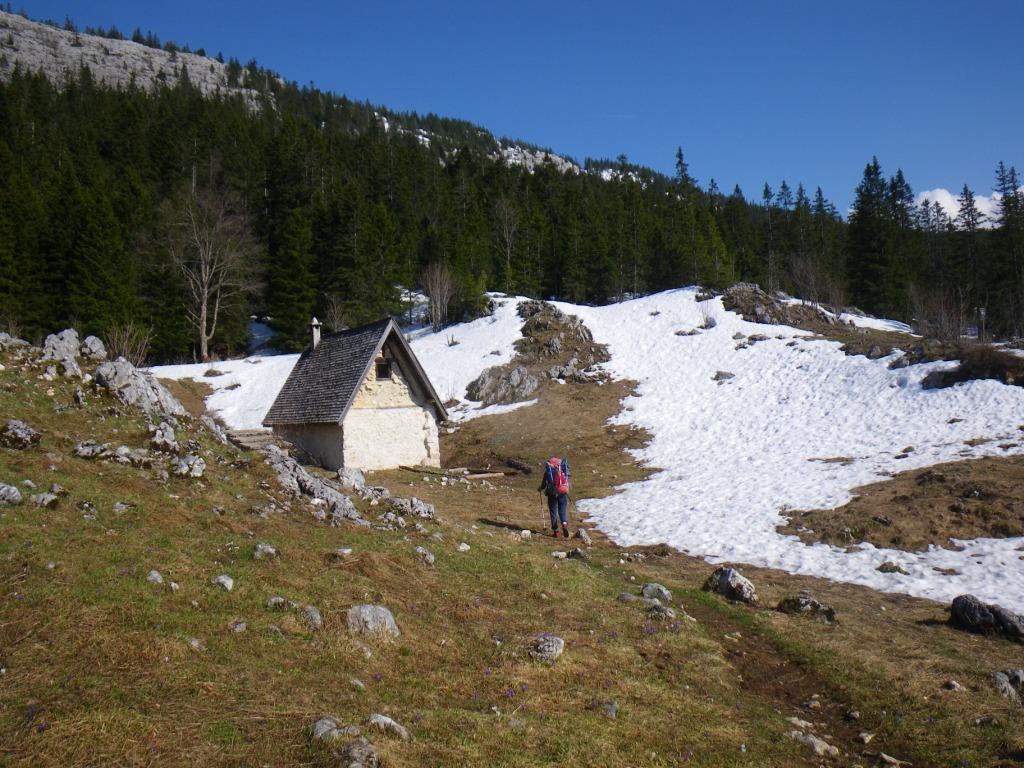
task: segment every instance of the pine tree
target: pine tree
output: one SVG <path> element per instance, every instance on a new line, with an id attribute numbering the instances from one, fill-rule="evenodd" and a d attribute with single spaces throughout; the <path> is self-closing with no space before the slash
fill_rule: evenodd
<path id="1" fill-rule="evenodd" d="M 268 271 L 268 309 L 276 336 L 275 342 L 281 349 L 300 350 L 308 343 L 308 327 L 313 315 L 317 298 L 313 285 L 313 237 L 309 218 L 303 209 L 294 209 L 286 215 L 280 235 L 280 242 L 270 260 Z"/>

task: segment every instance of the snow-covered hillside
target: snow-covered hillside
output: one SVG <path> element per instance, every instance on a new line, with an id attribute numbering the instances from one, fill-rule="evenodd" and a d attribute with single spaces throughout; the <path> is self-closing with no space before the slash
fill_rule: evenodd
<path id="1" fill-rule="evenodd" d="M 925 553 L 904 553 L 864 545 L 850 552 L 824 544 L 810 545 L 776 531 L 786 509 L 834 508 L 850 501 L 852 489 L 896 472 L 963 458 L 1024 453 L 1024 445 L 1003 450 L 999 444 L 1018 443 L 1024 419 L 1024 389 L 981 380 L 942 390 L 922 390 L 921 381 L 929 371 L 954 364 L 942 362 L 889 370 L 889 361 L 844 355 L 837 343 L 803 338 L 807 333 L 790 327 L 752 324 L 723 309 L 720 298 L 698 303 L 695 289 L 681 289 L 604 307 L 593 308 L 560 303 L 559 308 L 584 320 L 598 343 L 608 343 L 611 359 L 604 367 L 613 377 L 638 381 L 637 395 L 627 399 L 617 421 L 645 427 L 653 438 L 636 456 L 656 471 L 648 480 L 623 486 L 618 494 L 599 500 L 580 500 L 580 509 L 616 542 L 625 545 L 665 543 L 713 562 L 748 563 L 942 600 L 967 591 L 1015 609 L 1024 609 L 1023 539 L 992 539 L 964 542 L 961 551 L 938 549 Z M 511 361 L 522 323 L 515 312 L 519 299 L 498 296 L 495 315 L 433 333 L 426 328 L 413 332 L 411 343 L 442 398 L 461 400 L 452 410 L 456 420 L 508 408 L 476 410 L 465 398 L 465 386 L 487 367 Z M 207 404 L 233 428 L 257 428 L 298 356 L 288 355 L 202 365 L 158 367 L 153 372 L 163 378 L 195 377 L 217 390 Z M 675 333 L 695 329 L 709 313 L 717 326 L 690 336 Z M 910 575 L 877 571 L 885 560 L 900 564 Z M 737 349 L 743 338 L 762 333 L 769 338 Z M 874 327 L 898 328 L 887 321 L 853 317 Z M 208 368 L 224 372 L 223 376 L 203 377 Z M 993 438 L 993 442 L 969 446 L 975 438 Z M 719 382 L 712 379 L 720 371 L 734 375 Z M 938 568 L 955 569 L 960 575 L 940 575 Z"/>
<path id="2" fill-rule="evenodd" d="M 258 103 L 256 91 L 229 85 L 226 65 L 212 58 L 181 52 L 173 53 L 126 40 L 118 40 L 83 34 L 28 20 L 19 15 L 0 11 L 0 80 L 9 77 L 16 64 L 29 71 L 42 71 L 52 82 L 61 83 L 69 73 L 76 73 L 83 67 L 88 67 L 96 81 L 114 87 L 126 87 L 132 83 L 147 89 L 161 83 L 172 84 L 176 82 L 183 67 L 187 70 L 190 82 L 206 95 L 223 94 L 241 94 L 253 108 Z"/>
<path id="3" fill-rule="evenodd" d="M 1024 389 L 990 381 L 976 381 L 943 390 L 922 390 L 920 382 L 929 371 L 952 363 L 936 363 L 889 371 L 889 361 L 846 356 L 835 342 L 800 340 L 801 330 L 749 323 L 724 309 L 717 298 L 703 308 L 717 320 L 717 327 L 693 336 L 675 335 L 702 323 L 702 312 L 693 289 L 682 289 L 601 308 L 558 305 L 582 318 L 599 342 L 608 344 L 612 360 L 605 366 L 614 376 L 639 382 L 637 396 L 628 398 L 617 422 L 641 425 L 653 435 L 650 444 L 636 454 L 646 464 L 660 469 L 646 481 L 625 485 L 619 494 L 579 505 L 616 542 L 626 545 L 665 543 L 715 562 L 747 563 L 944 600 L 967 591 L 1015 609 L 1024 608 L 1024 573 L 1020 558 L 1024 539 L 992 539 L 964 542 L 962 551 L 939 549 L 926 553 L 903 553 L 864 545 L 851 553 L 824 544 L 810 545 L 775 531 L 785 509 L 833 508 L 849 501 L 854 488 L 896 472 L 968 457 L 1024 453 L 1021 444 L 1004 451 L 998 443 L 1018 442 L 1024 419 Z M 735 335 L 767 334 L 769 338 L 737 351 Z M 886 560 L 900 564 L 910 575 L 880 573 L 876 568 Z M 970 447 L 964 442 L 976 438 L 995 438 L 994 442 Z M 732 379 L 713 381 L 718 370 L 734 374 Z M 955 568 L 960 575 L 940 575 L 935 568 Z M 853 459 L 848 463 L 822 461 L 841 457 Z"/>

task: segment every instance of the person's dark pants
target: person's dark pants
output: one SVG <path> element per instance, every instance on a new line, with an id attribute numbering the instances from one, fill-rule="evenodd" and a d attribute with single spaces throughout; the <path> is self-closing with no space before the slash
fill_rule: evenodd
<path id="1" fill-rule="evenodd" d="M 561 494 L 556 496 L 548 496 L 548 503 L 552 530 L 557 532 L 559 518 L 563 525 L 567 523 L 567 516 L 568 498 L 567 494 Z"/>

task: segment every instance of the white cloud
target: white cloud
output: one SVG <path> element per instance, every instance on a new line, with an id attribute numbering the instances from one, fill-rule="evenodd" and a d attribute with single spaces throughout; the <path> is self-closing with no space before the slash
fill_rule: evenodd
<path id="1" fill-rule="evenodd" d="M 936 189 L 919 192 L 914 201 L 919 205 L 926 199 L 939 204 L 951 219 L 955 219 L 959 211 L 958 194 L 943 188 Z M 981 226 L 988 228 L 993 227 L 998 216 L 998 206 L 1000 197 L 997 193 L 987 196 L 975 193 L 976 208 L 986 217 Z"/>

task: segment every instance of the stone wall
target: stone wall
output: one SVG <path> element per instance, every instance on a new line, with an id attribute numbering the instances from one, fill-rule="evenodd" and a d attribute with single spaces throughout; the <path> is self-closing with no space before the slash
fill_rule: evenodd
<path id="1" fill-rule="evenodd" d="M 344 438 L 343 428 L 335 424 L 307 424 L 305 425 L 275 425 L 274 432 L 290 443 L 304 450 L 325 468 L 332 470 L 340 469 L 344 464 L 343 438 Z"/>

